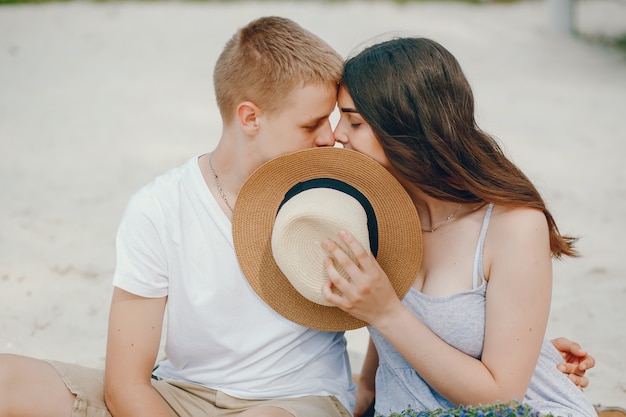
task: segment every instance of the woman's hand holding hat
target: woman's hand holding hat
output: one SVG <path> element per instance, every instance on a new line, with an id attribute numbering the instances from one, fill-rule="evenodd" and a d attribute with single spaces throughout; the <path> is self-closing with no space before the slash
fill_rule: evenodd
<path id="1" fill-rule="evenodd" d="M 380 266 L 374 257 L 347 231 L 340 231 L 338 238 L 352 253 L 356 262 L 332 239 L 327 239 L 323 242 L 323 246 L 330 256 L 325 259 L 324 266 L 329 279 L 324 285 L 322 291 L 326 300 L 337 307 L 363 321 L 376 326 L 376 322 L 385 320 L 398 307 L 402 308 L 401 303 L 387 275 Z M 335 262 L 341 265 L 349 277 L 347 281 L 337 269 Z"/>

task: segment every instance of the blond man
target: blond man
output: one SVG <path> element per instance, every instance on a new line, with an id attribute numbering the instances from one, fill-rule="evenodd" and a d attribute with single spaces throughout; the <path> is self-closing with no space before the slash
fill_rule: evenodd
<path id="1" fill-rule="evenodd" d="M 223 131 L 215 151 L 194 157 L 182 166 L 169 171 L 138 191 L 132 198 L 121 221 L 117 238 L 117 260 L 109 324 L 105 371 L 11 355 L 0 355 L 0 416 L 162 416 L 349 417 L 354 406 L 352 382 L 343 334 L 317 331 L 298 326 L 277 314 L 255 295 L 240 270 L 232 243 L 231 215 L 239 190 L 249 175 L 263 163 L 282 153 L 335 144 L 329 118 L 334 108 L 343 62 L 341 56 L 323 40 L 290 20 L 277 17 L 263 17 L 238 30 L 227 43 L 216 64 L 214 78 L 216 96 L 223 123 Z M 156 362 L 167 305 L 166 360 Z"/>

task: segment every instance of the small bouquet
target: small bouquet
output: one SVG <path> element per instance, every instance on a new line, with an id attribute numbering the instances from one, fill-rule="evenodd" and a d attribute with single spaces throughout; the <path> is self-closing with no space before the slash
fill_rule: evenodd
<path id="1" fill-rule="evenodd" d="M 414 411 L 410 407 L 400 413 L 392 413 L 387 417 L 558 417 L 551 414 L 542 414 L 534 410 L 530 406 L 514 401 L 509 402 L 489 404 L 474 407 L 470 406 L 460 406 L 456 408 L 442 409 L 438 409 L 430 411 Z M 376 417 L 383 417 L 379 415 Z"/>

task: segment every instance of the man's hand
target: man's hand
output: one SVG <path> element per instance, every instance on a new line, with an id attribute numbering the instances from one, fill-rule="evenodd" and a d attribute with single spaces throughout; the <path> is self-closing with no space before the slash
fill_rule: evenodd
<path id="1" fill-rule="evenodd" d="M 557 364 L 557 368 L 562 372 L 568 375 L 569 379 L 582 390 L 588 386 L 589 382 L 588 378 L 584 376 L 586 371 L 595 366 L 595 359 L 590 355 L 577 343 L 563 337 L 560 337 L 552 340 L 553 345 L 557 348 L 565 362 Z"/>

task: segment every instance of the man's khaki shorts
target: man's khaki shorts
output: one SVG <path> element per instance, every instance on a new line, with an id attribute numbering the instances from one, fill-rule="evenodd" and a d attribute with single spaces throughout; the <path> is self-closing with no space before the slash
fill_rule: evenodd
<path id="1" fill-rule="evenodd" d="M 166 403 L 172 416 L 189 417 L 201 416 L 206 417 L 234 417 L 249 409 L 261 406 L 271 406 L 281 408 L 288 411 L 296 417 L 351 417 L 351 415 L 334 396 L 309 396 L 294 398 L 263 400 L 249 400 L 236 398 L 221 392 L 190 383 L 152 379 L 152 385 Z M 54 361 L 47 361 L 60 376 L 69 390 L 77 396 L 72 413 L 72 417 L 111 417 L 104 401 L 104 371 L 73 364 Z"/>

